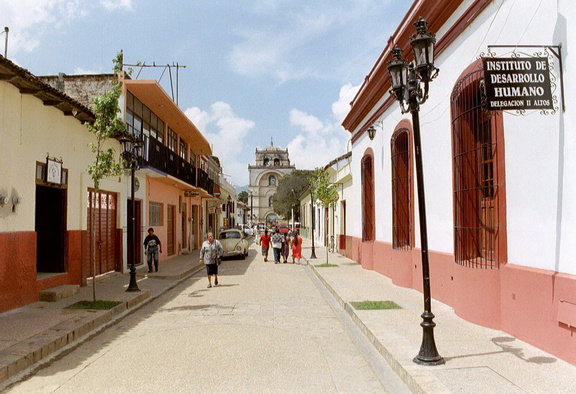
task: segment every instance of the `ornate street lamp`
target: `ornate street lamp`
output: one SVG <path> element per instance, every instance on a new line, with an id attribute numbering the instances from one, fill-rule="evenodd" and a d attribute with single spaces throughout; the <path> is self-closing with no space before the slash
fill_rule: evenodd
<path id="1" fill-rule="evenodd" d="M 250 218 L 252 219 L 250 224 L 252 227 L 254 223 L 253 222 L 254 213 L 253 212 L 253 195 L 251 191 L 250 194 Z"/>
<path id="2" fill-rule="evenodd" d="M 388 63 L 388 69 L 391 81 L 391 87 L 390 94 L 399 101 L 402 113 L 410 112 L 412 116 L 418 196 L 421 243 L 424 307 L 421 325 L 423 332 L 422 344 L 418 355 L 412 360 L 416 363 L 426 365 L 435 365 L 444 364 L 445 360 L 438 354 L 434 338 L 434 315 L 431 309 L 431 300 L 426 215 L 420 132 L 419 113 L 420 105 L 426 102 L 428 96 L 429 82 L 437 76 L 439 70 L 434 65 L 434 45 L 436 41 L 434 33 L 427 32 L 428 22 L 421 17 L 414 23 L 417 33 L 410 38 L 410 42 L 414 56 L 414 61 L 409 64 L 402 56 L 402 49 L 397 46 L 392 50 L 393 60 Z"/>
<path id="3" fill-rule="evenodd" d="M 367 129 L 368 135 L 370 140 L 373 140 L 375 137 L 376 132 L 376 128 L 372 125 Z"/>
<path id="4" fill-rule="evenodd" d="M 232 200 L 230 194 L 227 199 L 227 224 L 228 228 L 231 228 L 231 204 Z"/>
<path id="5" fill-rule="evenodd" d="M 135 261 L 137 248 L 136 241 L 136 224 L 135 189 L 135 170 L 137 169 L 139 160 L 142 156 L 143 142 L 133 135 L 131 134 L 125 133 L 119 137 L 119 140 L 122 145 L 122 158 L 124 159 L 126 167 L 130 168 L 131 172 L 131 198 L 132 204 L 131 215 L 132 245 L 130 245 L 132 252 L 132 257 L 130 263 L 130 282 L 126 292 L 135 292 L 140 291 L 137 284 L 136 277 Z"/>
<path id="6" fill-rule="evenodd" d="M 316 259 L 314 238 L 315 218 L 314 200 L 313 195 L 312 188 L 310 192 L 311 198 L 311 228 L 311 249 L 312 247 L 310 259 Z"/>

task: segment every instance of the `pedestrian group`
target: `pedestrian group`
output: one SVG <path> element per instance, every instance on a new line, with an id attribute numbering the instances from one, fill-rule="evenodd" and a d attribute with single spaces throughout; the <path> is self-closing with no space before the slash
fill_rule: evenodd
<path id="1" fill-rule="evenodd" d="M 264 261 L 267 263 L 270 246 L 272 244 L 274 261 L 275 264 L 284 263 L 288 263 L 288 260 L 291 249 L 292 252 L 292 263 L 300 264 L 302 245 L 302 239 L 299 234 L 299 230 L 294 231 L 292 236 L 288 233 L 283 234 L 277 230 L 271 230 L 272 235 L 268 234 L 268 229 L 265 229 L 263 234 L 260 237 L 258 242 L 262 249 L 262 256 L 264 257 Z"/>

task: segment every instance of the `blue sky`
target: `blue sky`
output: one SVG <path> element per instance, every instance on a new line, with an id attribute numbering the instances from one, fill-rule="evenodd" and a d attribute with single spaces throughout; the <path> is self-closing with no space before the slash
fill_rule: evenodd
<path id="1" fill-rule="evenodd" d="M 301 169 L 311 169 L 324 165 L 345 152 L 349 134 L 340 125 L 349 109 L 349 103 L 412 2 L 407 0 L 128 0 L 0 0 L 0 29 L 9 26 L 8 58 L 36 75 L 111 73 L 112 60 L 120 49 L 124 51 L 126 63 L 180 64 L 187 67 L 179 70 L 179 105 L 213 145 L 215 155 L 220 157 L 224 172 L 233 184 L 240 186 L 248 184 L 247 165 L 254 162 L 255 149 L 268 146 L 272 137 L 275 145 L 289 149 L 291 162 Z M 161 69 L 144 69 L 139 79 L 160 79 L 166 91 L 170 93 L 169 74 Z M 4 34 L 0 38 L 4 50 Z"/>

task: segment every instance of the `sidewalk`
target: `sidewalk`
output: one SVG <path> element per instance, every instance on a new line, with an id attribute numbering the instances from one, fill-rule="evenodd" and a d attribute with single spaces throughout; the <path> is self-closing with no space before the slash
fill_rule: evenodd
<path id="1" fill-rule="evenodd" d="M 359 264 L 338 254 L 329 253 L 329 262 L 339 267 L 315 267 L 326 262 L 326 250 L 323 246 L 314 248 L 317 259 L 310 259 L 311 249 L 309 240 L 303 240 L 303 255 L 314 272 L 382 355 L 413 392 L 436 393 L 576 393 L 576 367 L 522 341 L 504 332 L 479 326 L 459 318 L 449 306 L 436 301 L 432 301 L 432 310 L 435 315 L 435 340 L 439 353 L 446 361 L 445 365 L 435 366 L 420 366 L 411 360 L 418 354 L 422 340 L 421 315 L 423 311 L 423 293 L 394 285 L 390 279 L 376 272 L 363 269 Z M 377 301 L 391 300 L 400 305 L 403 309 L 389 310 L 355 310 L 349 302 L 366 300 Z"/>
<path id="2" fill-rule="evenodd" d="M 129 274 L 112 272 L 96 278 L 96 298 L 100 300 L 118 301 L 122 303 L 111 310 L 102 311 L 65 309 L 70 305 L 82 300 L 93 300 L 92 280 L 89 281 L 88 286 L 80 288 L 78 294 L 53 302 L 37 302 L 0 314 L 0 392 L 9 383 L 35 364 L 47 360 L 59 352 L 75 345 L 139 307 L 161 295 L 204 266 L 198 266 L 198 250 L 188 255 L 182 255 L 169 260 L 160 262 L 159 272 L 148 274 L 147 264 L 137 268 L 137 281 L 140 292 L 126 292 L 129 282 Z"/>

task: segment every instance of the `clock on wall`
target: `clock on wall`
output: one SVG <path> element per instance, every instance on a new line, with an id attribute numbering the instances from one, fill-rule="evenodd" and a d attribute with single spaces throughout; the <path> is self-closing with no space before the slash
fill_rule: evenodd
<path id="1" fill-rule="evenodd" d="M 52 159 L 47 158 L 46 182 L 51 183 L 57 184 L 61 185 L 62 175 L 62 162 Z"/>

